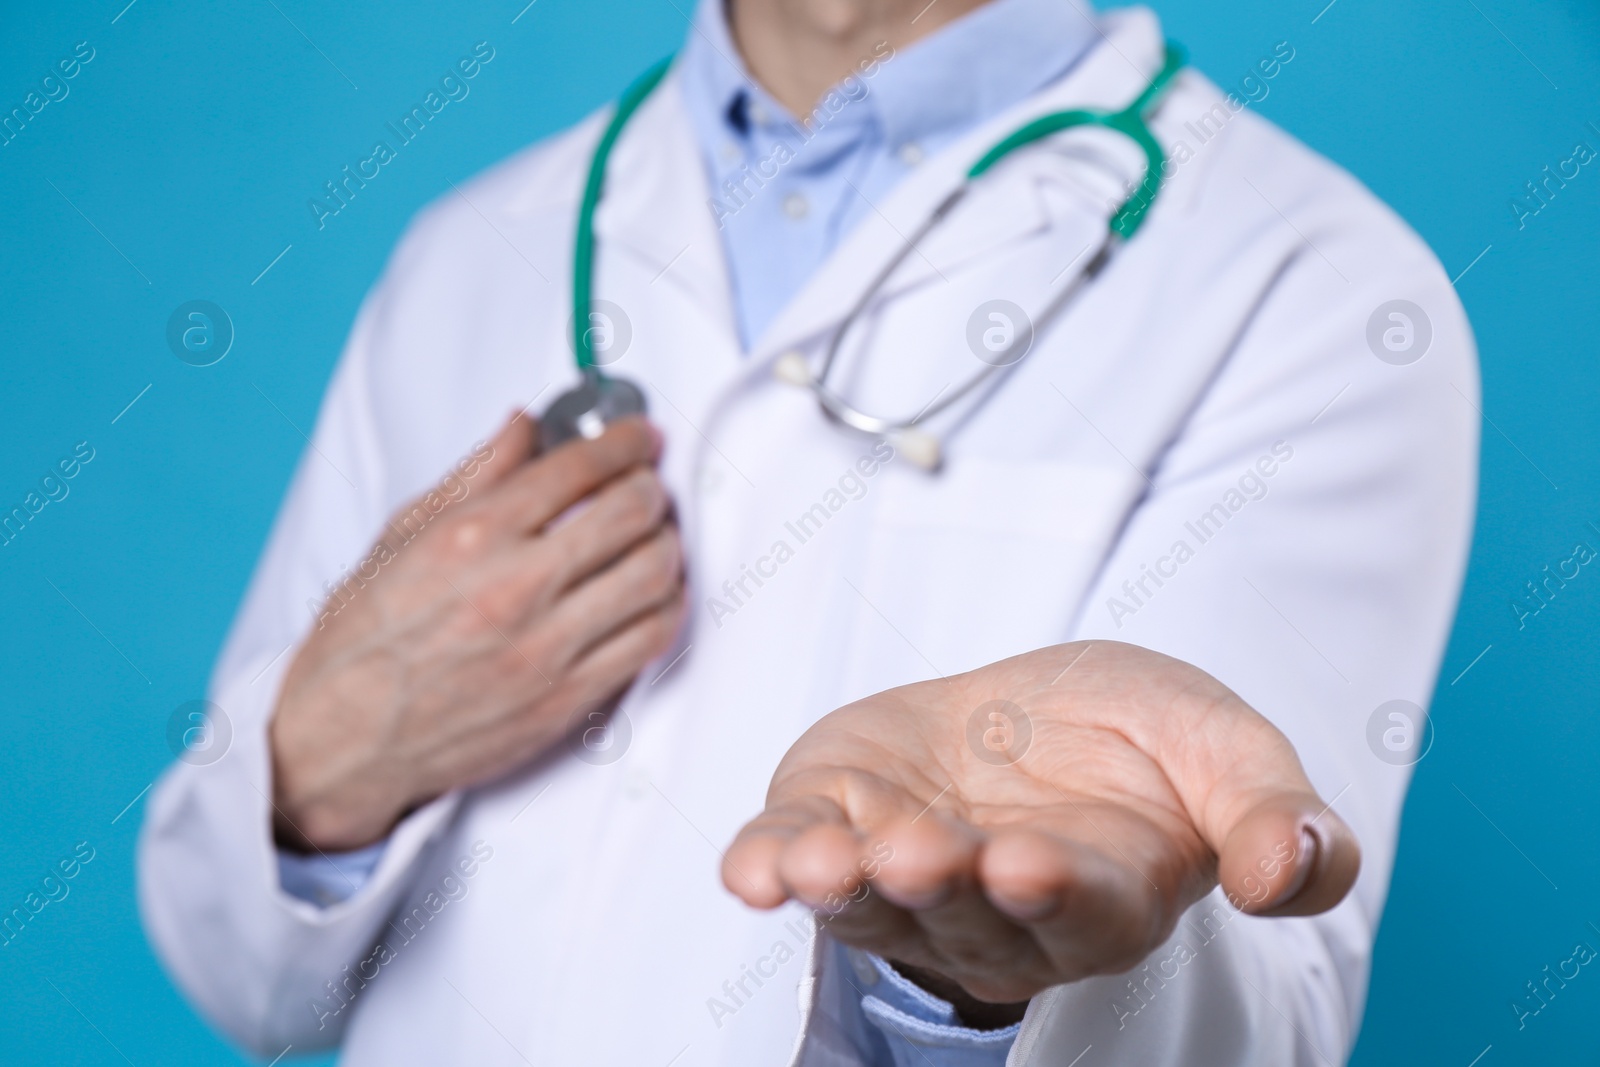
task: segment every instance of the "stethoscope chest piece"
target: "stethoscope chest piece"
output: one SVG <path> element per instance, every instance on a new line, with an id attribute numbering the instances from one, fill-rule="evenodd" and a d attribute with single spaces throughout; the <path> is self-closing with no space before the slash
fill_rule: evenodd
<path id="1" fill-rule="evenodd" d="M 601 435 L 609 424 L 625 417 L 645 414 L 647 407 L 643 392 L 627 379 L 605 376 L 588 372 L 580 384 L 557 397 L 541 415 L 540 430 L 541 449 L 546 452 L 573 438 L 593 439 Z"/>

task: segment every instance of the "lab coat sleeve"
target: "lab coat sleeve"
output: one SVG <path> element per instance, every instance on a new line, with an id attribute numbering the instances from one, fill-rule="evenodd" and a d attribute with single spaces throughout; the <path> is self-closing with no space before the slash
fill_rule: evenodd
<path id="1" fill-rule="evenodd" d="M 1198 211 L 1237 211 L 1241 228 L 1284 250 L 1258 305 L 1180 429 L 1152 466 L 1149 485 L 1081 608 L 1074 638 L 1129 641 L 1192 662 L 1223 681 L 1288 734 L 1318 791 L 1356 832 L 1363 849 L 1363 870 L 1351 895 L 1331 912 L 1311 918 L 1265 919 L 1238 915 L 1217 893 L 1194 907 L 1168 943 L 1134 971 L 1058 987 L 1036 999 L 1009 1062 L 1014 1065 L 1070 1064 L 1091 1044 L 1095 1063 L 1277 1067 L 1343 1064 L 1354 1043 L 1363 1010 L 1372 947 L 1391 872 L 1409 767 L 1373 737 L 1368 723 L 1388 700 L 1429 704 L 1455 610 L 1472 534 L 1480 415 L 1476 354 L 1469 326 L 1448 277 L 1421 241 L 1352 181 L 1327 167 L 1292 192 L 1265 167 L 1252 170 L 1246 165 L 1210 176 L 1216 193 Z M 1420 307 L 1432 338 L 1421 358 L 1405 364 L 1412 353 L 1375 354 L 1372 327 L 1402 324 L 1377 312 L 1396 299 Z M 1173 303 L 1173 316 L 1205 316 L 1205 286 L 1237 284 L 1250 269 L 1251 253 L 1219 248 L 1214 270 Z M 1262 206 L 1263 194 L 1276 198 L 1272 216 Z"/>
<path id="2" fill-rule="evenodd" d="M 293 1044 L 297 1051 L 334 1045 L 351 1013 L 340 1008 L 359 984 L 348 972 L 365 954 L 406 889 L 429 841 L 448 822 L 457 799 L 447 795 L 412 813 L 395 828 L 369 878 L 352 868 L 348 898 L 323 908 L 291 895 L 281 886 L 272 830 L 272 782 L 266 725 L 294 647 L 309 633 L 326 588 L 365 556 L 387 516 L 385 467 L 374 428 L 369 379 L 369 347 L 383 298 L 381 287 L 363 307 L 261 561 L 213 676 L 209 697 L 232 733 L 225 755 L 211 763 L 178 761 L 163 775 L 150 800 L 139 846 L 138 887 L 141 914 L 151 941 L 172 976 L 198 1010 L 244 1047 L 268 1057 Z"/>

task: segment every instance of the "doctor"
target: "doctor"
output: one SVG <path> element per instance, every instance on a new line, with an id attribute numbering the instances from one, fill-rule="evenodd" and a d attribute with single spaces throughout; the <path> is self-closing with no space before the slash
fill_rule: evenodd
<path id="1" fill-rule="evenodd" d="M 1447 278 L 1418 238 L 1358 184 L 1174 61 L 1149 11 L 1094 12 L 1065 0 L 705 0 L 679 56 L 657 84 L 465 185 L 420 216 L 364 305 L 212 686 L 213 726 L 233 736 L 221 759 L 185 753 L 153 795 L 140 847 L 141 908 L 154 944 L 195 1006 L 236 1040 L 265 1057 L 340 1044 L 347 1064 L 875 1065 L 1335 1064 L 1354 1044 L 1409 771 L 1461 582 L 1474 500 L 1478 387 L 1472 336 Z M 650 416 L 594 419 L 505 415 L 598 381 L 633 384 Z M 1086 110 L 1147 120 L 1155 153 L 1100 127 L 1060 129 L 990 159 L 1040 116 Z M 585 184 L 599 156 L 603 181 L 585 245 Z M 1263 76 L 1294 53 L 1266 49 Z"/>

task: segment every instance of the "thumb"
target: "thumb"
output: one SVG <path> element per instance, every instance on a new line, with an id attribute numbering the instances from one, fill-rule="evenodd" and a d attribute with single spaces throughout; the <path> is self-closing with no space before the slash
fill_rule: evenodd
<path id="1" fill-rule="evenodd" d="M 485 487 L 501 482 L 538 452 L 538 422 L 521 409 L 517 409 L 490 440 L 473 450 L 479 461 L 478 477 Z"/>
<path id="2" fill-rule="evenodd" d="M 1360 869 L 1360 848 L 1352 831 L 1316 792 L 1287 736 L 1234 692 L 1194 665 L 1135 646 L 1095 641 L 1096 660 L 1072 672 L 1065 694 L 1077 702 L 1079 714 L 1116 714 L 1105 721 L 1156 762 L 1178 794 L 1192 824 L 1217 859 L 1217 879 L 1232 903 L 1247 913 L 1263 915 L 1310 915 L 1331 909 L 1349 892 Z M 1049 672 L 1058 681 L 1066 674 L 1056 663 L 1071 645 L 1044 650 Z M 1062 698 L 1054 680 L 1043 688 Z"/>
<path id="3" fill-rule="evenodd" d="M 1274 916 L 1303 916 L 1327 911 L 1342 900 L 1353 885 L 1360 867 L 1360 847 L 1348 826 L 1313 792 L 1308 781 L 1303 789 L 1286 790 L 1262 797 L 1228 828 L 1219 848 L 1212 844 L 1219 856 L 1218 879 L 1230 901 L 1246 913 Z"/>
<path id="4" fill-rule="evenodd" d="M 1309 781 L 1291 741 L 1273 724 L 1220 682 L 1189 664 L 1140 651 L 1140 699 L 1133 701 L 1144 713 L 1122 721 L 1122 728 L 1160 765 L 1175 788 L 1195 828 L 1218 859 L 1217 880 L 1232 903 L 1246 913 L 1279 916 L 1316 914 L 1334 907 L 1349 892 L 1360 869 L 1360 848 L 1353 833 Z"/>

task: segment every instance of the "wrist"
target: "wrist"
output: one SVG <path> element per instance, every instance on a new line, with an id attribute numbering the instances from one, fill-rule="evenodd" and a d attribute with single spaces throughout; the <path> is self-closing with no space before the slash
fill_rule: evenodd
<path id="1" fill-rule="evenodd" d="M 409 798 L 394 794 L 393 787 L 406 776 L 361 774 L 360 766 L 368 760 L 348 758 L 352 754 L 335 748 L 322 737 L 304 735 L 296 725 L 296 717 L 281 710 L 269 723 L 268 743 L 271 768 L 274 841 L 282 848 L 295 852 L 350 851 L 382 841 L 413 804 Z"/>
<path id="2" fill-rule="evenodd" d="M 351 812 L 348 807 L 333 800 L 296 804 L 275 799 L 272 828 L 275 845 L 284 851 L 296 853 L 349 852 L 368 847 L 384 840 L 403 816 L 403 812 L 380 815 L 373 811 Z"/>

